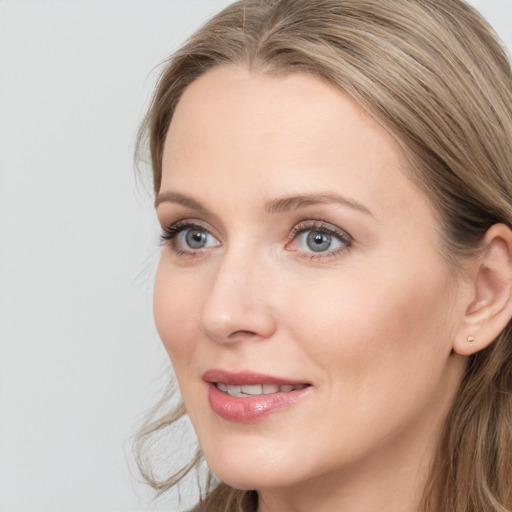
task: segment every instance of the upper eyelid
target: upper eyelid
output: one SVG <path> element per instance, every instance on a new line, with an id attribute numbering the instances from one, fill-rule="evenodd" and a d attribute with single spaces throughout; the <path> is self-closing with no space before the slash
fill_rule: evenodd
<path id="1" fill-rule="evenodd" d="M 163 199 L 156 204 L 155 208 L 158 220 L 163 230 L 178 223 L 189 221 L 197 224 L 203 227 L 212 233 L 220 233 L 224 228 L 221 218 L 194 200 L 181 202 L 181 200 L 175 201 L 167 201 L 164 194 Z M 212 228 L 213 224 L 217 226 L 221 229 Z"/>
<path id="2" fill-rule="evenodd" d="M 337 226 L 326 221 L 313 220 L 303 221 L 296 224 L 289 233 L 295 235 L 300 232 L 309 231 L 315 231 L 313 230 L 324 231 L 337 235 L 342 238 L 347 238 L 353 241 L 353 238 L 350 233 L 343 229 L 338 227 Z M 311 224 L 307 223 L 311 222 Z"/>
<path id="3" fill-rule="evenodd" d="M 173 229 L 183 230 L 192 228 L 196 227 L 204 230 L 208 232 L 217 238 L 218 238 L 217 230 L 212 227 L 209 223 L 195 218 L 185 218 L 166 223 L 161 221 L 161 226 L 163 231 Z"/>
<path id="4" fill-rule="evenodd" d="M 207 232 L 216 238 L 219 238 L 214 234 L 213 234 L 211 229 L 205 226 L 197 220 L 187 219 L 183 219 L 168 223 L 161 223 L 161 239 L 166 240 L 173 239 L 180 233 L 189 229 L 198 228 Z"/>
<path id="5" fill-rule="evenodd" d="M 313 219 L 305 219 L 295 223 L 288 233 L 293 233 L 299 230 L 318 229 L 324 229 L 331 232 L 348 235 L 348 237 L 352 238 L 350 234 L 345 230 L 325 220 Z M 213 227 L 210 223 L 196 218 L 187 218 L 186 217 L 167 223 L 161 222 L 162 229 L 166 229 L 179 226 L 179 227 L 183 226 L 183 228 L 196 226 L 204 229 L 212 234 L 218 233 L 218 230 Z"/>

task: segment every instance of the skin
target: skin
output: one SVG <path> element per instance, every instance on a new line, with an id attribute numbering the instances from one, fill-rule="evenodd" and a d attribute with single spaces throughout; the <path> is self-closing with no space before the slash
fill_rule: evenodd
<path id="1" fill-rule="evenodd" d="M 435 443 L 461 377 L 465 359 L 452 350 L 472 298 L 469 281 L 462 272 L 455 273 L 443 257 L 435 212 L 425 194 L 407 177 L 407 161 L 393 138 L 343 92 L 310 75 L 297 73 L 278 77 L 234 67 L 221 67 L 204 74 L 187 88 L 175 112 L 165 143 L 161 192 L 157 202 L 157 215 L 164 230 L 184 219 L 198 225 L 208 239 L 204 249 L 187 247 L 184 232 L 164 244 L 155 282 L 154 307 L 157 329 L 173 363 L 185 404 L 210 468 L 220 479 L 237 488 L 259 490 L 259 512 L 418 510 Z M 258 372 L 312 384 L 304 398 L 255 423 L 242 424 L 221 419 L 210 408 L 202 374 L 210 368 Z M 269 212 L 265 205 L 278 199 L 307 194 L 325 197 L 325 193 L 343 196 L 345 203 L 326 201 Z M 294 228 L 316 230 L 321 223 L 336 231 L 330 250 L 313 253 L 304 234 L 294 234 Z M 194 201 L 176 200 L 176 192 Z"/>

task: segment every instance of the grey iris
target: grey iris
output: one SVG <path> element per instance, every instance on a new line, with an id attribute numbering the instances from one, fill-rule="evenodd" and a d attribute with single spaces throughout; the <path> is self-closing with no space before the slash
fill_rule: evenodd
<path id="1" fill-rule="evenodd" d="M 325 233 L 320 232 L 316 231 L 311 231 L 307 237 L 307 245 L 309 249 L 315 252 L 321 252 L 326 250 L 330 248 L 331 242 L 331 236 Z"/>
<path id="2" fill-rule="evenodd" d="M 186 242 L 189 247 L 193 249 L 199 249 L 204 247 L 206 243 L 207 234 L 203 231 L 191 229 L 187 232 L 185 236 Z"/>

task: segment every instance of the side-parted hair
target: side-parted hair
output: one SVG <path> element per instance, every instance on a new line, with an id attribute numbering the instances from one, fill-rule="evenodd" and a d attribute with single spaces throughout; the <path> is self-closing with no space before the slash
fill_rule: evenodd
<path id="1" fill-rule="evenodd" d="M 397 140 L 409 162 L 409 176 L 429 197 L 437 212 L 445 256 L 456 272 L 466 258 L 477 255 L 486 232 L 493 224 L 503 223 L 512 228 L 512 71 L 504 48 L 487 22 L 462 0 L 243 0 L 233 3 L 204 25 L 165 65 L 148 112 L 139 132 L 138 155 L 149 146 L 155 195 L 161 187 L 163 145 L 175 109 L 185 89 L 200 76 L 217 66 L 238 66 L 274 75 L 302 72 L 314 75 L 344 90 Z M 487 348 L 469 357 L 461 384 L 447 418 L 423 500 L 423 510 L 435 512 L 511 512 L 512 506 L 512 323 Z M 148 482 L 161 493 L 168 490 L 202 460 L 200 451 L 187 467 L 163 480 L 155 477 L 145 453 L 152 441 L 186 413 L 183 403 L 168 413 L 152 415 L 141 431 L 137 443 L 139 468 Z M 240 491 L 221 483 L 211 485 L 195 510 L 213 512 L 244 512 L 256 510 L 257 498 L 255 491 Z"/>

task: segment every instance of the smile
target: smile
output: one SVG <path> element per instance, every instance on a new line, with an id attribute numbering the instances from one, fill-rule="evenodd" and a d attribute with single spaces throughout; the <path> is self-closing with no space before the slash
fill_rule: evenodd
<path id="1" fill-rule="evenodd" d="M 281 392 L 286 393 L 305 388 L 307 384 L 291 385 L 261 384 L 249 385 L 226 385 L 228 384 L 218 382 L 214 384 L 219 390 L 233 397 L 238 397 L 240 398 L 253 396 L 274 394 Z"/>
<path id="2" fill-rule="evenodd" d="M 309 395 L 313 388 L 311 384 L 294 380 L 248 372 L 233 373 L 223 370 L 209 370 L 203 375 L 203 379 L 207 385 L 208 393 L 208 402 L 213 412 L 225 420 L 240 423 L 252 423 L 262 420 L 269 415 L 292 405 Z"/>

